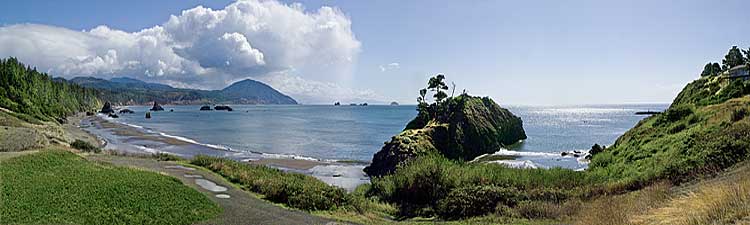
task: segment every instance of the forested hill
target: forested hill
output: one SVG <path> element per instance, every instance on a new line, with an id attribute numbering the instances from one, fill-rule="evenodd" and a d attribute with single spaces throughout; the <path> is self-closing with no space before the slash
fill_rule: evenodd
<path id="1" fill-rule="evenodd" d="M 298 104 L 295 100 L 284 94 L 263 83 L 249 79 L 237 82 L 222 90 L 203 90 L 175 88 L 164 84 L 149 83 L 135 79 L 129 78 L 115 78 L 108 80 L 91 77 L 77 77 L 68 81 L 82 86 L 97 89 L 101 99 L 120 105 L 149 104 L 154 101 L 164 104 L 218 104 L 222 103 L 235 104 Z"/>
<path id="2" fill-rule="evenodd" d="M 61 82 L 44 73 L 38 72 L 35 68 L 31 68 L 21 63 L 15 58 L 9 58 L 7 59 L 0 59 L 0 107 L 13 111 L 15 115 L 28 121 L 33 120 L 51 121 L 56 120 L 61 121 L 64 117 L 80 111 L 90 111 L 95 109 L 101 104 L 98 98 L 95 90 L 82 87 L 78 85 L 65 82 Z"/>

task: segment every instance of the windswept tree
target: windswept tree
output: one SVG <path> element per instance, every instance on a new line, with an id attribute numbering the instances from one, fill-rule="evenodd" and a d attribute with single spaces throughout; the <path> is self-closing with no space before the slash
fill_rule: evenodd
<path id="1" fill-rule="evenodd" d="M 710 62 L 705 65 L 703 70 L 701 74 L 701 76 L 712 76 L 717 75 L 722 72 L 720 71 L 722 70 L 720 64 L 715 62 L 713 63 Z"/>
<path id="2" fill-rule="evenodd" d="M 436 94 L 433 95 L 434 100 L 438 103 L 443 101 L 446 97 L 447 99 L 447 93 L 443 90 L 448 90 L 448 86 L 444 83 L 445 77 L 443 74 L 438 74 L 438 75 L 429 79 L 427 89 L 428 89 Z"/>
<path id="3" fill-rule="evenodd" d="M 427 84 L 427 87 L 419 90 L 419 95 L 416 100 L 418 104 L 417 109 L 419 113 L 417 117 L 419 118 L 413 121 L 414 124 L 407 125 L 407 127 L 420 127 L 426 124 L 427 121 L 434 119 L 444 119 L 444 115 L 449 111 L 447 102 L 450 99 L 446 92 L 449 88 L 445 81 L 445 77 L 442 73 L 435 76 L 430 78 Z M 428 102 L 427 98 L 428 94 L 432 94 L 432 102 Z"/>
<path id="4" fill-rule="evenodd" d="M 741 51 L 737 46 L 733 46 L 729 51 L 722 61 L 723 66 L 722 69 L 724 70 L 728 70 L 733 67 L 745 64 L 747 63 L 746 59 L 743 55 Z"/>

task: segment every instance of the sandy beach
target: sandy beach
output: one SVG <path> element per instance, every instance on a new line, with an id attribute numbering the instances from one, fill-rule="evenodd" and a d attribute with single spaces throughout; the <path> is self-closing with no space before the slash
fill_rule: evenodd
<path id="1" fill-rule="evenodd" d="M 106 119 L 101 116 L 79 116 L 70 118 L 72 123 L 68 124 L 72 129 L 71 133 L 81 137 L 89 136 L 85 139 L 91 142 L 92 138 L 106 150 L 127 154 L 147 154 L 164 153 L 176 155 L 185 158 L 191 158 L 197 155 L 207 155 L 228 158 L 257 165 L 264 165 L 286 171 L 311 175 L 329 184 L 352 190 L 360 184 L 368 183 L 369 179 L 362 171 L 365 165 L 361 163 L 340 163 L 335 161 L 321 160 L 274 154 L 268 154 L 256 152 L 249 152 L 226 149 L 211 145 L 200 143 L 187 138 L 175 137 L 141 127 L 120 123 L 113 119 Z"/>

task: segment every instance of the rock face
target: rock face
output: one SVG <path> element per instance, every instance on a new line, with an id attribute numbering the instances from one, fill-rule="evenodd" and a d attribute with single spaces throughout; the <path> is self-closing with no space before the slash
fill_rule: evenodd
<path id="1" fill-rule="evenodd" d="M 100 113 L 107 114 L 114 113 L 116 112 L 112 109 L 111 104 L 111 103 L 107 101 L 104 105 L 100 111 Z"/>
<path id="2" fill-rule="evenodd" d="M 373 157 L 372 164 L 363 170 L 370 176 L 382 176 L 393 172 L 399 164 L 419 155 L 434 153 L 440 154 L 450 159 L 463 160 L 471 160 L 483 154 L 493 153 L 502 148 L 527 138 L 522 126 L 522 120 L 506 109 L 502 108 L 489 98 L 482 98 L 463 95 L 448 100 L 450 108 L 449 117 L 442 122 L 431 120 L 419 115 L 411 122 L 403 132 L 395 136 L 378 152 Z"/>
<path id="3" fill-rule="evenodd" d="M 162 111 L 164 110 L 162 106 L 156 102 L 154 102 L 153 107 L 149 110 L 152 111 Z"/>

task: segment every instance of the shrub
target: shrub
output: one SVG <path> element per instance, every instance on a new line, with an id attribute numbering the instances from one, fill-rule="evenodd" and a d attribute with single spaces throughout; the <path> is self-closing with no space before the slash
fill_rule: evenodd
<path id="1" fill-rule="evenodd" d="M 100 153 L 101 151 L 101 149 L 93 145 L 88 142 L 82 140 L 76 139 L 70 146 L 74 148 L 80 150 L 84 152 L 89 152 Z"/>
<path id="2" fill-rule="evenodd" d="M 458 188 L 451 191 L 444 199 L 440 200 L 436 212 L 439 217 L 446 219 L 459 219 L 469 217 L 485 215 L 494 211 L 499 205 L 503 205 L 511 207 L 515 206 L 517 202 L 525 198 L 524 194 L 515 188 L 507 188 L 491 185 L 487 186 L 474 186 Z"/>
<path id="3" fill-rule="evenodd" d="M 731 120 L 732 122 L 736 122 L 743 119 L 743 118 L 747 116 L 747 111 L 745 108 L 741 108 L 739 109 L 735 109 L 732 114 L 731 116 Z"/>
<path id="4" fill-rule="evenodd" d="M 291 207 L 304 210 L 328 210 L 343 206 L 349 205 L 350 200 L 345 190 L 340 188 L 331 186 L 313 177 L 294 173 L 287 173 L 267 166 L 247 164 L 227 159 L 198 155 L 192 160 L 191 164 L 207 168 L 229 179 L 231 182 L 240 184 L 244 188 L 263 195 L 269 200 L 273 202 L 285 204 Z"/>
<path id="5" fill-rule="evenodd" d="M 398 204 L 400 208 L 399 214 L 406 217 L 417 216 L 431 216 L 435 213 L 442 217 L 455 218 L 460 218 L 476 214 L 485 214 L 490 204 L 493 209 L 498 203 L 513 205 L 513 201 L 506 201 L 512 199 L 519 200 L 508 196 L 515 190 L 524 190 L 527 194 L 521 200 L 528 198 L 542 200 L 558 201 L 583 194 L 585 188 L 601 181 L 595 176 L 562 168 L 546 169 L 516 169 L 489 163 L 469 163 L 452 161 L 437 155 L 428 155 L 415 158 L 400 166 L 394 174 L 373 179 L 371 194 L 389 202 Z M 471 191 L 481 191 L 492 194 L 500 197 L 486 199 L 469 196 Z M 460 214 L 453 216 L 449 212 L 467 212 L 467 216 Z M 468 212 L 478 208 L 483 210 L 475 213 Z M 500 194 L 493 192 L 501 190 L 508 192 Z"/>
<path id="6" fill-rule="evenodd" d="M 163 153 L 156 153 L 151 156 L 159 161 L 178 161 L 183 160 L 182 158 L 178 156 L 173 154 Z"/>
<path id="7" fill-rule="evenodd" d="M 666 124 L 677 121 L 681 120 L 681 119 L 691 115 L 693 112 L 693 108 L 689 105 L 680 105 L 672 107 L 671 107 L 663 113 L 659 115 L 658 119 L 656 120 L 655 125 L 659 125 Z"/>
<path id="8" fill-rule="evenodd" d="M 517 207 L 515 209 L 518 215 L 522 217 L 531 219 L 552 218 L 559 218 L 562 214 L 562 206 L 554 203 L 542 201 L 523 201 L 518 203 Z"/>

